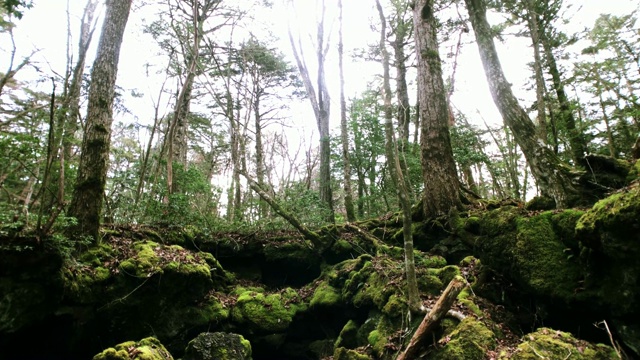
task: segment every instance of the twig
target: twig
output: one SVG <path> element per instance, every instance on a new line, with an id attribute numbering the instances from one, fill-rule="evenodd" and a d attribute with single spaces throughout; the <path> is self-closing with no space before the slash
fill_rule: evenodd
<path id="1" fill-rule="evenodd" d="M 619 347 L 614 340 L 611 332 L 606 321 L 607 320 L 604 320 L 597 324 L 604 324 L 605 328 L 607 332 L 612 346 L 616 352 L 617 355 L 619 359 L 623 359 L 622 355 L 620 351 Z"/>
<path id="2" fill-rule="evenodd" d="M 527 344 L 533 351 L 537 356 L 543 359 L 545 359 L 545 357 L 539 354 L 536 350 L 531 344 L 527 343 Z"/>

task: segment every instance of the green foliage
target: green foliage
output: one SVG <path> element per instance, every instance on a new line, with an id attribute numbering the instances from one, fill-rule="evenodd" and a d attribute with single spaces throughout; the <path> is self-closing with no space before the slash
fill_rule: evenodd
<path id="1" fill-rule="evenodd" d="M 0 2 L 0 6 L 6 10 L 8 14 L 12 15 L 20 19 L 22 18 L 23 14 L 23 9 L 28 9 L 32 7 L 32 0 L 3 0 Z"/>
<path id="2" fill-rule="evenodd" d="M 454 157 L 457 164 L 465 167 L 489 161 L 488 157 L 482 150 L 489 144 L 480 137 L 484 134 L 478 128 L 464 121 L 463 123 L 450 128 L 451 143 Z"/>

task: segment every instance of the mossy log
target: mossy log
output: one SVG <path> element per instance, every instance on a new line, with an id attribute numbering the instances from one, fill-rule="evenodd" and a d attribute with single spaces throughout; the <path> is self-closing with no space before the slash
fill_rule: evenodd
<path id="1" fill-rule="evenodd" d="M 404 352 L 398 356 L 397 360 L 415 359 L 419 350 L 424 343 L 426 339 L 425 335 L 429 334 L 444 316 L 456 300 L 458 295 L 466 285 L 464 279 L 459 276 L 455 276 L 451 281 L 429 313 L 424 318 L 408 344 Z"/>

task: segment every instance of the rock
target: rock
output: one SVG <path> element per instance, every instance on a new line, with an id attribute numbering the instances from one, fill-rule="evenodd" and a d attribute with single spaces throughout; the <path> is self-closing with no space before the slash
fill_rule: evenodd
<path id="1" fill-rule="evenodd" d="M 618 358 L 613 348 L 600 344 L 595 345 L 581 340 L 575 339 L 571 334 L 547 328 L 542 328 L 534 332 L 524 336 L 524 340 L 518 347 L 515 353 L 508 358 L 515 360 L 559 359 L 592 360 L 606 360 Z M 500 357 L 501 360 L 508 357 Z"/>
<path id="2" fill-rule="evenodd" d="M 93 357 L 93 360 L 173 360 L 172 356 L 160 342 L 158 339 L 152 337 L 148 337 L 137 342 L 131 341 L 119 344 L 112 348 L 109 348 L 98 354 Z"/>
<path id="3" fill-rule="evenodd" d="M 471 360 L 476 359 L 480 360 L 486 358 L 485 354 L 496 347 L 497 343 L 495 334 L 481 322 L 472 317 L 467 317 L 448 335 L 443 339 L 446 339 L 446 345 L 435 352 L 431 358 L 441 360 L 456 360 L 460 359 Z"/>
<path id="4" fill-rule="evenodd" d="M 231 333 L 216 332 L 214 333 L 202 333 L 189 342 L 184 355 L 183 360 L 251 360 L 252 350 L 250 342 L 240 335 Z"/>

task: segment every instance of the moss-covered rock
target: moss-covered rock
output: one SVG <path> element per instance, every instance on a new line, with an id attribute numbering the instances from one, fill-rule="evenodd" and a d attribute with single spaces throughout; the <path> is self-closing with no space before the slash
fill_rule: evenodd
<path id="1" fill-rule="evenodd" d="M 355 350 L 348 349 L 341 347 L 340 348 L 336 348 L 332 358 L 335 360 L 368 360 L 372 358 L 365 354 L 359 352 Z"/>
<path id="2" fill-rule="evenodd" d="M 344 347 L 342 348 L 352 349 L 357 347 L 357 333 L 359 326 L 357 322 L 353 320 L 349 320 L 344 326 L 340 332 L 340 334 L 334 345 L 335 345 L 335 348 Z"/>
<path id="3" fill-rule="evenodd" d="M 173 360 L 172 356 L 160 342 L 157 338 L 149 337 L 136 342 L 132 341 L 121 343 L 112 348 L 109 348 L 98 354 L 93 357 L 94 360 Z"/>
<path id="4" fill-rule="evenodd" d="M 300 298 L 295 290 L 288 288 L 280 293 L 267 294 L 249 290 L 240 289 L 236 304 L 231 312 L 233 321 L 244 328 L 248 333 L 263 334 L 280 333 L 286 331 L 296 314 L 301 311 L 306 311 L 307 305 Z"/>
<path id="5" fill-rule="evenodd" d="M 600 344 L 595 345 L 574 338 L 571 334 L 547 328 L 540 328 L 536 332 L 525 335 L 523 343 L 519 345 L 517 350 L 509 359 L 520 360 L 554 359 L 599 360 L 606 360 L 618 358 L 613 348 Z M 502 357 L 500 359 L 507 359 Z"/>
<path id="6" fill-rule="evenodd" d="M 183 359 L 186 360 L 250 360 L 252 355 L 252 350 L 250 342 L 240 335 L 229 333 L 216 332 L 214 333 L 202 333 L 188 343 Z"/>
<path id="7" fill-rule="evenodd" d="M 472 317 L 466 317 L 447 337 L 448 341 L 446 341 L 444 346 L 433 353 L 433 359 L 444 360 L 454 360 L 465 359 L 470 360 L 477 359 L 479 360 L 484 359 L 488 351 L 494 349 L 497 343 L 494 333 L 481 322 Z"/>
<path id="8" fill-rule="evenodd" d="M 327 308 L 340 306 L 342 298 L 340 292 L 325 282 L 323 282 L 316 288 L 311 298 L 310 303 L 310 307 L 315 308 L 322 307 Z"/>
<path id="9" fill-rule="evenodd" d="M 501 273 L 506 274 L 526 291 L 537 296 L 560 299 L 568 304 L 581 295 L 577 291 L 584 276 L 584 272 L 577 258 L 572 257 L 564 241 L 571 242 L 569 232 L 565 229 L 565 239 L 558 236 L 555 230 L 563 220 L 570 221 L 553 212 L 546 212 L 532 216 L 523 216 L 517 208 L 501 208 L 485 214 L 480 236 L 475 241 L 477 246 L 480 250 L 480 257 L 483 263 Z M 575 213 L 571 211 L 565 218 L 574 218 Z"/>

